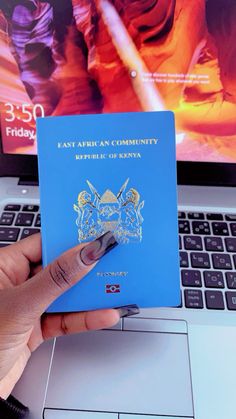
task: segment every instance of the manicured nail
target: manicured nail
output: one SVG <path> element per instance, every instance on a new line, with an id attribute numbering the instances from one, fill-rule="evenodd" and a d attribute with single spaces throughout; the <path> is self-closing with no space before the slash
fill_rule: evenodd
<path id="1" fill-rule="evenodd" d="M 128 317 L 134 315 L 136 315 L 140 313 L 139 307 L 136 305 L 129 305 L 125 306 L 115 308 L 117 309 L 119 313 L 121 318 Z"/>
<path id="2" fill-rule="evenodd" d="M 81 249 L 80 256 L 83 263 L 88 266 L 94 263 L 100 259 L 111 250 L 118 245 L 118 243 L 112 233 L 112 232 L 109 231 L 104 234 L 98 238 Z"/>

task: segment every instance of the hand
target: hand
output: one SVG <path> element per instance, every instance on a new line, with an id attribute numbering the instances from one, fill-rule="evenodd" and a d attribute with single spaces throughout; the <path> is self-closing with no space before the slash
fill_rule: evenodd
<path id="1" fill-rule="evenodd" d="M 41 236 L 37 234 L 0 250 L 0 397 L 7 398 L 21 375 L 31 354 L 44 340 L 62 335 L 111 327 L 119 321 L 120 317 L 119 311 L 114 309 L 75 313 L 55 314 L 51 315 L 43 314 L 46 308 L 60 295 L 85 276 L 95 265 L 98 259 L 117 244 L 111 233 L 107 233 L 99 239 L 86 245 L 82 244 L 66 252 L 46 268 L 42 270 L 41 261 Z"/>

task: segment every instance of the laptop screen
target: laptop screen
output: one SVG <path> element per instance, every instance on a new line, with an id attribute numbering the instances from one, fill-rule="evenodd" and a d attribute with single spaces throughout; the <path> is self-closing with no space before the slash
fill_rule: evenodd
<path id="1" fill-rule="evenodd" d="M 179 161 L 236 163 L 236 0 L 145 0 L 141 1 L 121 0 L 96 0 L 92 1 L 76 0 L 0 0 L 0 91 L 1 133 L 3 152 L 7 154 L 37 155 L 35 124 L 36 116 L 48 116 L 91 113 L 128 112 L 170 109 L 176 113 L 176 127 L 177 157 Z"/>

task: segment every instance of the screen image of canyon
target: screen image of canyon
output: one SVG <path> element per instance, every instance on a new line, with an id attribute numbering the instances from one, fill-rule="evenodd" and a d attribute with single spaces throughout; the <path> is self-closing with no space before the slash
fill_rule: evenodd
<path id="1" fill-rule="evenodd" d="M 175 112 L 176 128 L 177 159 L 181 161 L 224 162 L 236 163 L 236 0 L 49 0 L 0 0 L 0 92 L 1 134 L 4 153 L 37 154 L 37 142 L 34 135 L 36 117 L 80 114 L 171 110 Z"/>

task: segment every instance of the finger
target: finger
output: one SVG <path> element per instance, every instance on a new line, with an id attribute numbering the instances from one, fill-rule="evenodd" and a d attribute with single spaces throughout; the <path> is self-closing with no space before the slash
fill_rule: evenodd
<path id="1" fill-rule="evenodd" d="M 114 309 L 110 309 L 106 310 L 103 310 L 86 312 L 62 314 L 48 315 L 43 316 L 42 323 L 42 333 L 44 340 L 59 336 L 94 330 L 97 330 L 109 328 L 117 324 L 120 319 L 119 311 Z"/>
<path id="2" fill-rule="evenodd" d="M 40 262 L 42 258 L 41 233 L 37 233 L 17 242 L 12 245 L 5 248 L 2 250 L 6 250 L 6 254 L 13 255 L 14 258 L 16 252 L 19 253 L 26 258 L 29 262 L 36 263 Z"/>
<path id="3" fill-rule="evenodd" d="M 56 260 L 28 281 L 21 285 L 18 290 L 19 296 L 17 305 L 21 308 L 21 313 L 24 313 L 29 316 L 35 318 L 39 315 L 41 315 L 50 304 L 73 285 L 82 279 L 95 265 L 100 258 L 117 245 L 117 243 L 111 232 L 107 232 L 102 236 L 94 241 L 86 245 L 82 244 L 64 253 Z"/>
<path id="4" fill-rule="evenodd" d="M 41 234 L 37 234 L 24 239 L 19 242 L 6 247 L 0 250 L 0 263 L 1 279 L 6 283 L 8 282 L 9 284 L 16 285 L 22 284 L 28 277 L 30 273 L 30 263 L 37 263 L 41 261 Z"/>

